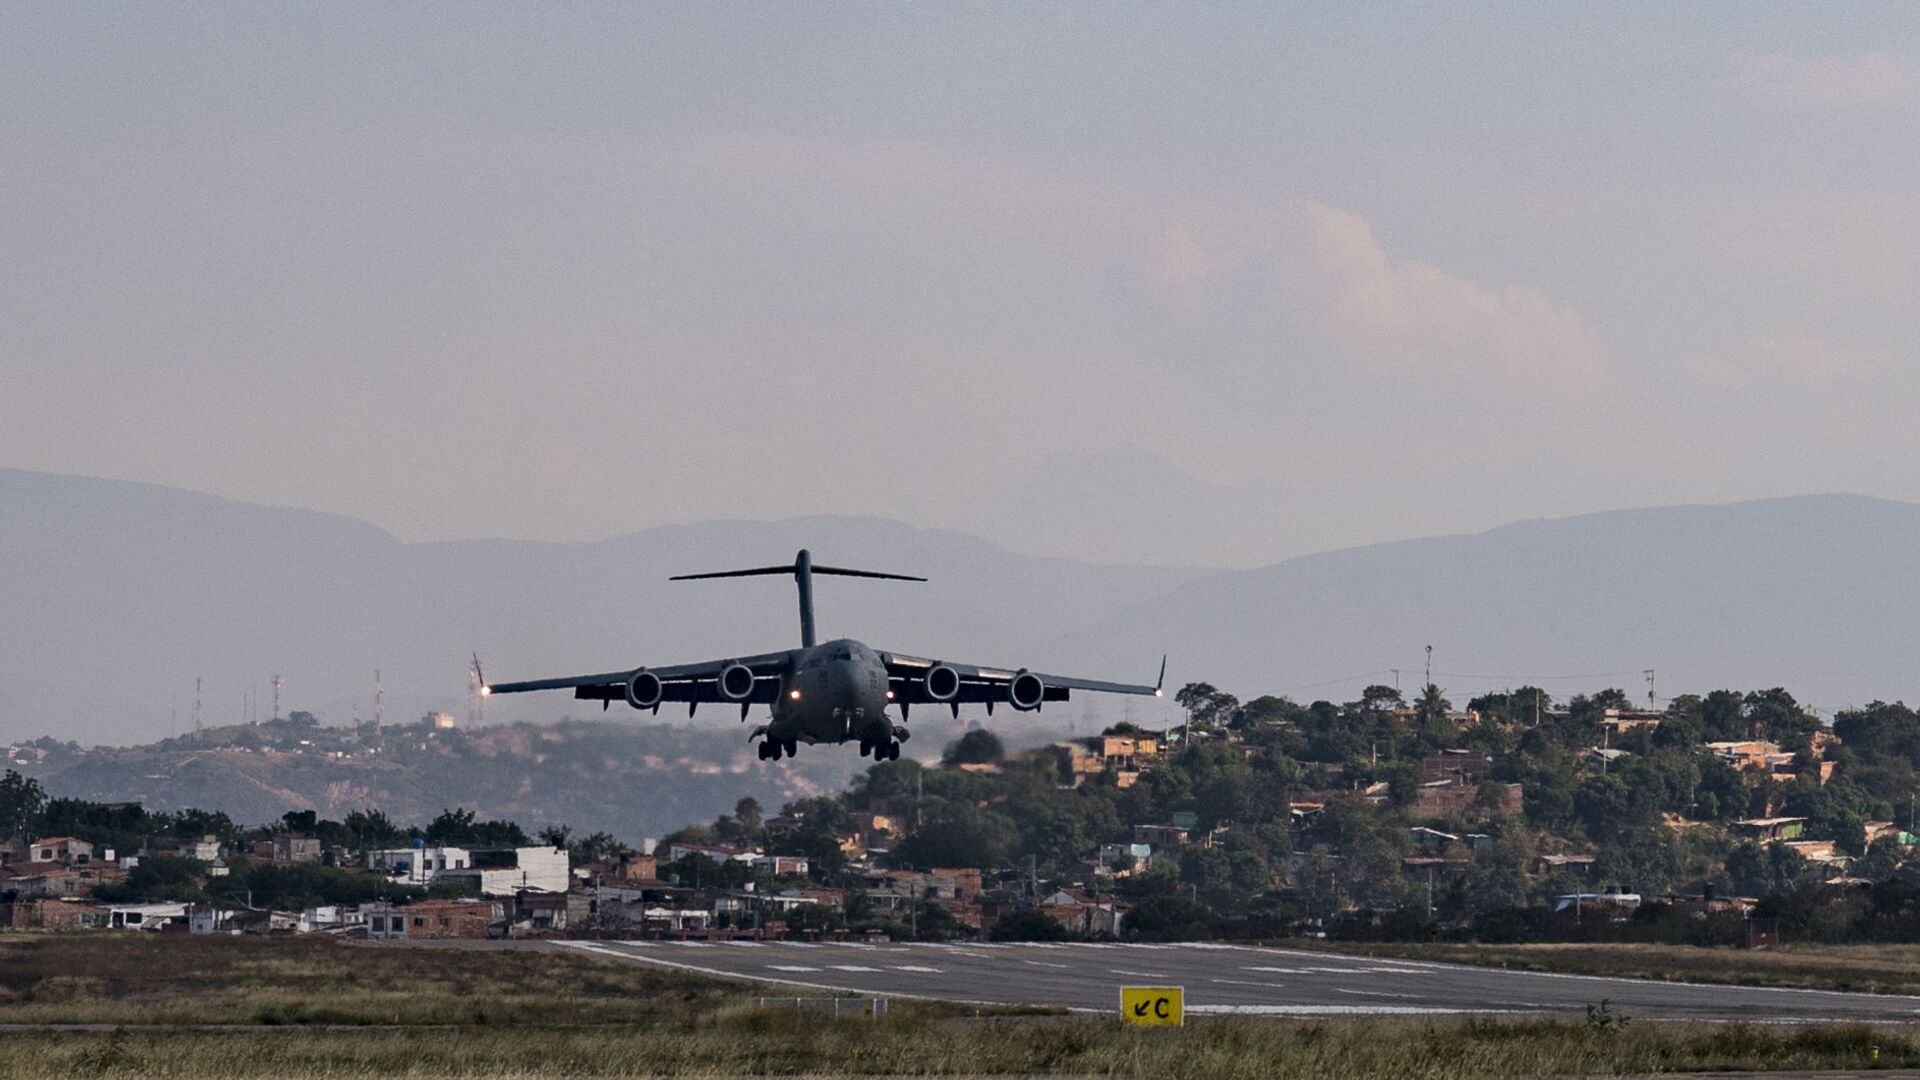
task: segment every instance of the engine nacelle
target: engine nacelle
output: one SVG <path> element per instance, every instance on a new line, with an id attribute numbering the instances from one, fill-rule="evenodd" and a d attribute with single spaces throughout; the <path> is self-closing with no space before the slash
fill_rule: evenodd
<path id="1" fill-rule="evenodd" d="M 720 697 L 731 702 L 739 702 L 747 700 L 752 694 L 756 680 L 754 673 L 747 666 L 733 662 L 722 669 L 717 678 L 717 689 Z"/>
<path id="2" fill-rule="evenodd" d="M 625 685 L 625 697 L 631 707 L 643 710 L 656 708 L 663 699 L 664 686 L 660 678 L 652 672 L 643 669 L 632 675 Z"/>
<path id="3" fill-rule="evenodd" d="M 1033 711 L 1040 708 L 1045 694 L 1044 682 L 1036 675 L 1022 668 L 1008 684 L 1009 702 L 1018 711 Z"/>
<path id="4" fill-rule="evenodd" d="M 954 700 L 959 692 L 961 680 L 956 670 L 945 664 L 937 664 L 927 670 L 923 678 L 923 686 L 927 695 L 932 701 L 944 703 Z"/>

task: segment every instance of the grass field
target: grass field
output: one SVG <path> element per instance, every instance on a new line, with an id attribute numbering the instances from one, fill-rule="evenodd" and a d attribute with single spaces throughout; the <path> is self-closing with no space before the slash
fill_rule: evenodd
<path id="1" fill-rule="evenodd" d="M 1352 945 L 1337 947 L 1342 952 L 1554 972 L 1752 986 L 1772 986 L 1898 994 L 1920 994 L 1920 945 L 1795 945 L 1765 949 L 1715 949 L 1676 945 L 1596 944 L 1491 945 L 1442 943 Z"/>
<path id="2" fill-rule="evenodd" d="M 1134 1076 L 1299 1077 L 1350 1074 L 1398 1077 L 1596 1075 L 1702 1070 L 1920 1067 L 1920 1038 L 1891 1028 L 1589 1023 L 1578 1019 L 1359 1019 L 1330 1021 L 1205 1017 L 1182 1029 L 1128 1029 L 1109 1016 L 975 1015 L 967 1008 L 901 1000 L 879 1021 L 752 1007 L 751 987 L 588 956 L 526 949 L 381 948 L 310 939 L 209 939 L 94 933 L 76 935 L 0 935 L 0 1024 L 21 1025 L 0 1031 L 0 1077 L 184 1076 L 915 1075 L 1068 1073 Z"/>

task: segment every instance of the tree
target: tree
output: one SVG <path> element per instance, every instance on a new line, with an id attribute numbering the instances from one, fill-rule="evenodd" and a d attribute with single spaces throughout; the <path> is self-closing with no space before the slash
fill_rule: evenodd
<path id="1" fill-rule="evenodd" d="M 742 829 L 750 833 L 759 831 L 763 823 L 763 810 L 757 800 L 749 795 L 738 800 L 734 809 L 733 817 Z"/>
<path id="2" fill-rule="evenodd" d="M 942 753 L 942 765 L 953 767 L 962 764 L 982 764 L 1000 762 L 1005 756 L 1005 747 L 997 735 L 983 728 L 973 728 L 964 733 L 959 739 L 949 744 Z"/>
<path id="3" fill-rule="evenodd" d="M 1209 683 L 1195 682 L 1184 685 L 1175 695 L 1175 702 L 1187 711 L 1191 724 L 1201 727 L 1217 726 L 1230 723 L 1238 712 L 1239 702 L 1235 696 L 1220 691 Z"/>
<path id="4" fill-rule="evenodd" d="M 46 794 L 37 780 L 25 777 L 17 771 L 9 769 L 0 779 L 0 840 L 16 834 L 24 834 L 31 837 L 47 803 Z"/>

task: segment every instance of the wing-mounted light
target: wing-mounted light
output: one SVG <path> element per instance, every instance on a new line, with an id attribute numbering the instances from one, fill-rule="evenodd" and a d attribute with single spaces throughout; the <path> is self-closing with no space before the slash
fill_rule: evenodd
<path id="1" fill-rule="evenodd" d="M 625 683 L 625 696 L 629 705 L 636 709 L 644 710 L 657 708 L 663 698 L 664 686 L 660 678 L 652 672 L 642 669 L 633 674 Z"/>

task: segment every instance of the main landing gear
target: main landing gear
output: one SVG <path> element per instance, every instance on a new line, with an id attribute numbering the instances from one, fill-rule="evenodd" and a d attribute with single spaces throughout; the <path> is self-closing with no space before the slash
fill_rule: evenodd
<path id="1" fill-rule="evenodd" d="M 860 745 L 860 752 L 862 757 L 871 756 L 877 761 L 882 760 L 898 760 L 901 752 L 901 743 L 897 740 L 890 739 L 876 743 L 871 740 L 863 740 Z"/>
<path id="2" fill-rule="evenodd" d="M 773 739 L 769 737 L 758 744 L 758 755 L 760 760 L 780 760 L 783 756 L 792 757 L 796 755 L 797 747 L 797 741 L 792 739 L 782 741 Z"/>

